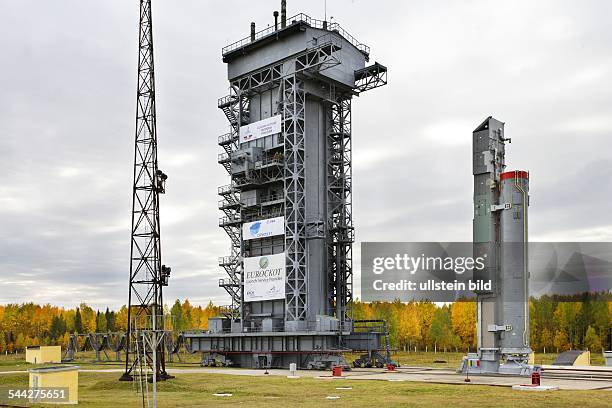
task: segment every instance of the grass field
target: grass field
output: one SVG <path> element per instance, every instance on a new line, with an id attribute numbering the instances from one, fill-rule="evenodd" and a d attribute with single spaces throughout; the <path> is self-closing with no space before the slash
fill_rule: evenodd
<path id="1" fill-rule="evenodd" d="M 438 407 L 451 406 L 455 408 L 479 406 L 484 407 L 505 407 L 509 406 L 532 407 L 610 407 L 611 391 L 557 391 L 549 393 L 532 393 L 518 392 L 506 387 L 467 385 L 450 385 L 410 382 L 394 382 L 371 380 L 344 380 L 340 382 L 308 378 L 290 380 L 283 377 L 258 377 L 203 373 L 199 374 L 179 374 L 175 379 L 159 384 L 158 403 L 160 407 L 213 407 L 239 404 L 248 407 L 319 407 L 327 405 L 341 407 L 365 407 L 369 406 L 392 407 Z M 116 381 L 119 373 L 100 373 L 80 372 L 79 406 L 92 407 L 104 407 L 122 405 L 126 407 L 139 406 L 142 398 L 135 390 L 135 384 Z M 400 353 L 394 357 L 404 366 L 435 366 L 456 368 L 463 353 L 424 353 Z M 24 355 L 0 356 L 0 371 L 23 370 L 34 367 L 23 362 Z M 28 375 L 24 373 L 0 375 L 0 389 L 9 387 L 24 388 L 28 386 Z M 75 363 L 86 369 L 101 368 L 122 368 L 121 363 L 92 363 L 93 353 L 80 353 L 80 358 Z M 184 363 L 174 363 L 172 367 L 193 367 L 197 365 L 197 355 L 186 356 Z M 553 354 L 536 357 L 536 362 L 548 362 L 555 358 Z M 213 393 L 232 393 L 232 397 L 215 397 Z M 350 390 L 335 390 L 339 386 L 353 388 Z M 340 396 L 335 400 L 328 400 L 327 396 Z"/>

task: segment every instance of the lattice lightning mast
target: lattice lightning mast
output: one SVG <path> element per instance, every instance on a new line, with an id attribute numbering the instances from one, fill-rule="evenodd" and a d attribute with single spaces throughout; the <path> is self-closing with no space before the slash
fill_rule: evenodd
<path id="1" fill-rule="evenodd" d="M 135 358 L 136 342 L 143 341 L 136 336 L 136 325 L 144 325 L 153 330 L 163 330 L 163 287 L 167 285 L 171 269 L 162 264 L 159 209 L 159 195 L 165 193 L 165 183 L 167 177 L 158 167 L 153 43 L 151 0 L 140 0 L 137 102 L 132 221 L 128 311 L 128 324 L 125 371 L 120 380 L 132 380 L 132 373 L 139 358 Z M 157 352 L 158 359 L 154 365 L 152 356 L 146 356 L 145 361 L 158 378 L 166 377 L 163 347 L 161 342 Z"/>

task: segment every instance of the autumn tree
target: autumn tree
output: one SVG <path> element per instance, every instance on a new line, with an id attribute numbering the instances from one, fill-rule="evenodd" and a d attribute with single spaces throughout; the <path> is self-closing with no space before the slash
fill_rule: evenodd
<path id="1" fill-rule="evenodd" d="M 14 344 L 14 349 L 18 352 L 23 352 L 25 349 L 26 344 L 25 337 L 23 333 L 19 333 L 16 338 Z"/>
<path id="2" fill-rule="evenodd" d="M 555 325 L 559 331 L 563 332 L 567 341 L 567 348 L 578 347 L 582 333 L 579 329 L 579 323 L 580 321 L 579 317 L 582 310 L 582 303 L 576 302 L 560 302 L 557 306 L 553 316 L 553 318 Z"/>
<path id="3" fill-rule="evenodd" d="M 63 319 L 61 315 L 59 316 L 54 316 L 52 319 L 50 329 L 50 337 L 53 339 L 58 339 L 62 337 L 66 331 L 66 323 Z"/>
<path id="4" fill-rule="evenodd" d="M 104 312 L 104 317 L 106 321 L 106 327 L 108 331 L 114 332 L 115 330 L 115 314 L 112 310 L 111 312 L 107 306 L 105 313 Z"/>
<path id="5" fill-rule="evenodd" d="M 557 330 L 554 337 L 553 342 L 553 344 L 556 348 L 557 353 L 561 350 L 561 351 L 565 351 L 571 348 L 566 332 L 562 330 Z"/>
<path id="6" fill-rule="evenodd" d="M 61 315 L 66 324 L 66 331 L 70 333 L 74 333 L 76 331 L 75 326 L 76 311 L 75 309 L 71 309 L 69 310 L 64 310 Z"/>
<path id="7" fill-rule="evenodd" d="M 552 334 L 548 328 L 544 328 L 546 329 L 543 329 L 541 334 L 539 344 L 544 353 L 546 353 L 546 349 L 551 349 L 553 345 L 553 338 Z"/>
<path id="8" fill-rule="evenodd" d="M 97 311 L 96 316 L 96 326 L 95 331 L 98 333 L 102 333 L 107 332 L 107 324 L 106 315 Z"/>
<path id="9" fill-rule="evenodd" d="M 74 321 L 74 331 L 77 333 L 83 333 L 83 326 L 81 314 L 79 308 L 77 308 L 76 311 Z"/>
<path id="10" fill-rule="evenodd" d="M 171 316 L 172 318 L 173 328 L 176 330 L 184 330 L 183 319 L 182 313 L 183 315 L 183 313 L 180 300 L 176 299 L 170 311 Z"/>
<path id="11" fill-rule="evenodd" d="M 185 300 L 181 306 L 182 312 L 182 328 L 183 330 L 193 328 L 192 307 L 192 306 L 188 299 L 185 299 Z"/>
<path id="12" fill-rule="evenodd" d="M 452 304 L 451 307 L 451 319 L 454 332 L 460 339 L 462 344 L 472 349 L 476 347 L 476 306 L 475 302 L 465 301 L 460 301 Z"/>
<path id="13" fill-rule="evenodd" d="M 80 303 L 80 307 L 82 322 L 84 332 L 96 332 L 96 312 L 90 307 L 84 303 Z"/>
<path id="14" fill-rule="evenodd" d="M 419 332 L 420 342 L 422 347 L 427 349 L 432 343 L 430 336 L 430 329 L 433 319 L 435 311 L 437 308 L 434 303 L 427 301 L 422 302 L 416 302 L 416 308 L 417 316 L 419 320 L 419 324 L 420 334 Z"/>
<path id="15" fill-rule="evenodd" d="M 414 302 L 411 302 L 405 305 L 398 301 L 394 305 L 395 320 L 397 323 L 397 334 L 398 346 L 405 350 L 420 339 L 421 330 L 420 329 L 420 322 Z"/>
<path id="16" fill-rule="evenodd" d="M 115 330 L 122 331 L 127 331 L 128 321 L 128 312 L 127 308 L 124 304 L 119 310 L 116 315 L 115 318 Z"/>
<path id="17" fill-rule="evenodd" d="M 446 306 L 442 306 L 441 308 L 436 308 L 434 312 L 429 331 L 429 338 L 433 341 L 434 350 L 441 348 L 446 349 L 458 346 L 460 342 L 458 336 L 454 333 L 452 325 L 450 309 Z"/>
<path id="18" fill-rule="evenodd" d="M 586 348 L 592 352 L 599 352 L 602 350 L 602 346 L 601 341 L 594 328 L 589 325 L 586 333 L 584 342 Z"/>

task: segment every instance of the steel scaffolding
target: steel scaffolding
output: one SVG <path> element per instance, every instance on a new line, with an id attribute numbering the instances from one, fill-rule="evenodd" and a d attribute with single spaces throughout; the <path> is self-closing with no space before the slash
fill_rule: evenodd
<path id="1" fill-rule="evenodd" d="M 206 362 L 217 360 L 225 364 L 265 366 L 282 365 L 293 360 L 306 367 L 324 367 L 344 361 L 340 354 L 345 348 L 372 349 L 377 347 L 379 333 L 351 335 L 353 324 L 350 314 L 353 291 L 352 245 L 354 241 L 352 213 L 352 154 L 351 101 L 355 95 L 387 84 L 387 68 L 377 63 L 365 67 L 369 57 L 369 48 L 355 39 L 337 24 L 313 19 L 301 13 L 271 30 L 264 30 L 222 49 L 223 59 L 228 65 L 229 93 L 217 101 L 229 123 L 229 131 L 216 139 L 222 150 L 217 159 L 231 177 L 230 184 L 219 187 L 219 225 L 230 237 L 230 254 L 218 259 L 227 276 L 218 281 L 233 300 L 223 313 L 231 322 L 216 320 L 209 323 L 209 333 L 187 333 L 192 349 L 209 353 Z M 244 259 L 274 255 L 284 253 L 284 298 L 245 302 Z M 263 238 L 243 237 L 244 224 L 283 217 L 285 233 Z M 241 127 L 279 117 L 280 133 L 272 133 L 261 139 L 242 140 Z"/>

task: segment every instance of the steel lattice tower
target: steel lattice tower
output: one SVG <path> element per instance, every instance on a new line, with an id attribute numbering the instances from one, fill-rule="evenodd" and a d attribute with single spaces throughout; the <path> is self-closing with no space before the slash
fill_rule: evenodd
<path id="1" fill-rule="evenodd" d="M 136 336 L 136 325 L 154 330 L 163 330 L 163 303 L 162 288 L 168 284 L 170 269 L 161 263 L 160 221 L 159 216 L 159 195 L 165 193 L 165 182 L 167 177 L 158 167 L 155 98 L 154 63 L 151 0 L 140 0 L 139 45 L 136 126 L 131 241 L 128 317 L 125 372 L 120 380 L 131 380 L 133 370 L 138 359 L 134 358 L 136 341 L 143 341 Z M 162 343 L 158 347 L 156 367 L 151 369 L 160 378 L 167 377 Z M 153 366 L 152 359 L 147 355 L 146 363 Z M 149 325 L 146 319 L 151 319 Z M 152 319 L 148 316 L 157 317 Z"/>

